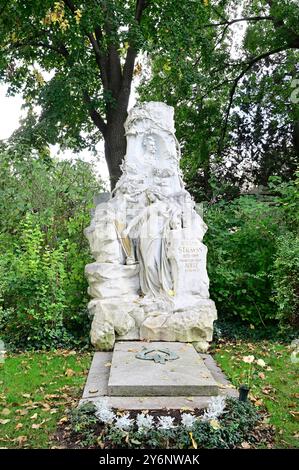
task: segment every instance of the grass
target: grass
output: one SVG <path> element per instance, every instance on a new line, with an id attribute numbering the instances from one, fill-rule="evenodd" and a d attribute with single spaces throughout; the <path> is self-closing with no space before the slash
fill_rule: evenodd
<path id="1" fill-rule="evenodd" d="M 46 448 L 51 447 L 51 435 L 56 430 L 57 424 L 65 415 L 66 409 L 75 405 L 80 397 L 90 363 L 91 357 L 90 353 L 78 354 L 74 351 L 60 351 L 48 353 L 27 353 L 6 357 L 4 364 L 0 364 L 0 447 L 11 448 L 19 447 L 38 448 Z"/>
<path id="2" fill-rule="evenodd" d="M 238 387 L 241 383 L 246 382 L 249 365 L 243 362 L 243 356 L 254 355 L 256 359 L 262 359 L 266 362 L 266 367 L 255 366 L 251 384 L 250 398 L 253 400 L 257 407 L 266 407 L 269 414 L 269 422 L 276 428 L 276 442 L 275 447 L 280 448 L 292 448 L 299 447 L 299 418 L 298 403 L 299 395 L 298 391 L 299 365 L 291 361 L 291 350 L 287 346 L 273 342 L 267 341 L 263 341 L 255 343 L 237 341 L 236 343 L 224 342 L 217 347 L 215 351 L 214 357 L 233 384 Z"/>
<path id="3" fill-rule="evenodd" d="M 13 448 L 19 447 L 36 448 L 47 448 L 55 446 L 50 439 L 60 422 L 64 422 L 67 409 L 76 405 L 81 394 L 91 359 L 91 353 L 78 353 L 73 351 L 44 352 L 18 354 L 7 357 L 4 364 L 0 364 L 0 447 Z M 261 341 L 254 343 L 242 341 L 233 342 L 225 341 L 216 346 L 213 352 L 215 358 L 226 374 L 236 386 L 245 381 L 248 365 L 241 360 L 244 355 L 252 355 L 265 361 L 266 367 L 257 366 L 252 381 L 251 398 L 258 407 L 266 407 L 269 413 L 269 419 L 276 429 L 276 447 L 283 448 L 298 447 L 298 365 L 291 362 L 290 357 L 291 351 L 284 345 L 268 341 Z"/>

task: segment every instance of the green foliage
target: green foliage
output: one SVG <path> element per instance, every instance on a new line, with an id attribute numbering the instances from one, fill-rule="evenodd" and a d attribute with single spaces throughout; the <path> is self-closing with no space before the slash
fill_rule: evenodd
<path id="1" fill-rule="evenodd" d="M 299 251 L 299 238 L 295 234 L 289 233 L 279 238 L 278 242 L 276 258 L 274 264 L 273 278 L 274 286 L 274 300 L 278 307 L 276 317 L 280 322 L 281 326 L 289 323 L 294 326 L 299 327 Z"/>
<path id="2" fill-rule="evenodd" d="M 0 270 L 2 281 L 1 295 L 3 299 L 4 311 L 1 320 L 1 327 L 5 332 L 5 336 L 12 339 L 17 346 L 32 345 L 45 346 L 49 344 L 57 345 L 57 341 L 63 341 L 66 334 L 63 324 L 63 317 L 67 307 L 64 285 L 67 275 L 64 264 L 65 250 L 64 241 L 59 247 L 50 249 L 45 243 L 45 236 L 36 224 L 33 215 L 27 214 L 20 227 L 20 239 L 1 259 Z M 5 306 L 14 308 L 8 310 L 9 314 L 5 314 Z"/>
<path id="3" fill-rule="evenodd" d="M 209 247 L 208 263 L 211 285 L 211 297 L 216 301 L 220 320 L 246 321 L 253 325 L 271 327 L 271 323 L 278 321 L 281 328 L 287 325 L 298 325 L 298 285 L 299 263 L 298 258 L 299 196 L 298 173 L 296 180 L 282 183 L 281 178 L 272 178 L 270 186 L 273 195 L 265 197 L 243 196 L 228 203 L 221 201 L 209 207 L 205 215 L 209 228 L 205 241 Z"/>
<path id="4" fill-rule="evenodd" d="M 236 0 L 206 2 L 194 0 L 137 1 L 131 0 L 125 2 L 106 0 L 104 8 L 99 0 L 81 1 L 33 1 L 25 3 L 19 0 L 0 5 L 0 81 L 8 85 L 8 94 L 22 93 L 28 113 L 20 132 L 35 149 L 49 143 L 75 149 L 92 148 L 104 134 L 109 141 L 105 122 L 113 127 L 125 118 L 129 91 L 132 76 L 141 75 L 140 96 L 142 100 L 162 100 L 175 107 L 177 134 L 183 148 L 182 168 L 189 188 L 197 199 L 214 200 L 216 196 L 235 197 L 246 184 L 267 184 L 270 175 L 280 175 L 286 180 L 292 179 L 299 154 L 299 106 L 291 97 L 298 94 L 296 80 L 299 44 L 299 2 L 283 0 L 242 1 L 236 17 Z M 136 6 L 143 11 L 141 21 L 136 21 Z M 142 55 L 134 70 L 135 53 L 140 51 Z M 236 35 L 236 28 L 241 25 L 244 29 Z M 107 151 L 107 158 L 115 158 Z"/>
<path id="5" fill-rule="evenodd" d="M 79 407 L 74 408 L 70 413 L 71 423 L 74 428 L 75 432 L 79 432 L 83 429 L 87 427 L 86 423 L 90 420 L 90 423 L 94 423 L 98 422 L 94 414 L 96 410 L 96 408 L 93 402 L 87 402 L 85 403 L 84 403 Z"/>
<path id="6" fill-rule="evenodd" d="M 207 210 L 206 218 L 209 228 L 205 241 L 209 249 L 208 260 L 208 268 L 211 285 L 211 296 L 216 302 L 219 314 L 223 318 L 231 319 L 235 318 L 250 322 L 254 325 L 262 325 L 275 318 L 275 303 L 270 299 L 273 288 L 271 274 L 274 262 L 274 255 L 276 248 L 276 241 L 279 231 L 279 217 L 277 208 L 250 197 L 243 196 L 227 204 L 221 202 L 212 206 Z"/>
<path id="7" fill-rule="evenodd" d="M 129 88 L 134 69 L 133 51 L 150 52 L 166 46 L 168 32 L 172 30 L 176 36 L 171 49 L 183 48 L 189 33 L 188 20 L 198 25 L 207 17 L 208 10 L 202 3 L 195 0 L 186 0 L 180 4 L 175 0 L 163 0 L 163 6 L 157 1 L 145 2 L 107 0 L 103 3 L 96 0 L 85 2 L 79 0 L 67 1 L 36 0 L 25 3 L 20 0 L 11 3 L 6 1 L 0 8 L 0 81 L 9 85 L 9 94 L 22 93 L 29 113 L 23 130 L 36 146 L 37 141 L 54 144 L 58 143 L 70 148 L 93 147 L 102 136 L 96 126 L 97 119 L 91 120 L 96 113 L 107 119 L 112 113 L 114 124 L 120 117 L 115 112 L 115 106 L 119 105 L 119 111 L 126 110 L 127 105 L 124 93 Z M 140 10 L 147 3 L 142 15 L 141 21 L 136 21 L 136 5 Z M 43 110 L 40 117 L 36 111 L 36 104 Z M 119 79 L 125 76 L 126 80 L 123 84 Z M 122 66 L 128 56 L 127 67 Z"/>
<path id="8" fill-rule="evenodd" d="M 278 199 L 282 216 L 282 221 L 286 228 L 281 234 L 277 242 L 277 249 L 272 277 L 274 286 L 274 300 L 277 306 L 276 318 L 278 319 L 282 330 L 287 325 L 299 327 L 299 261 L 299 239 L 298 235 L 299 231 L 299 173 L 297 170 L 295 182 L 283 182 L 278 178 L 271 180 L 271 188 L 278 193 Z"/>
<path id="9" fill-rule="evenodd" d="M 187 25 L 189 32 L 174 51 L 173 44 L 184 30 L 184 26 L 178 26 L 179 32 L 162 27 L 164 47 L 157 47 L 149 57 L 152 73 L 144 77 L 139 88 L 141 100 L 159 100 L 175 106 L 176 131 L 182 146 L 182 167 L 187 186 L 197 200 L 214 200 L 220 195 L 228 199 L 238 196 L 240 190 L 249 185 L 267 185 L 269 177 L 279 175 L 285 180 L 292 179 L 298 162 L 299 148 L 299 105 L 292 98 L 292 93 L 297 93 L 299 87 L 294 83 L 298 73 L 299 28 L 299 7 L 297 1 L 278 0 L 268 1 L 264 0 L 236 2 L 236 0 L 223 1 L 219 0 L 206 5 L 205 10 L 195 18 L 191 14 L 188 18 Z"/>
<path id="10" fill-rule="evenodd" d="M 84 275 L 84 267 L 89 261 L 89 252 L 83 231 L 89 222 L 89 212 L 95 192 L 100 189 L 100 185 L 96 180 L 89 165 L 82 162 L 61 162 L 49 159 L 45 161 L 30 154 L 26 148 L 19 147 L 21 155 L 17 155 L 14 149 L 3 150 L 0 166 L 2 177 L 0 191 L 3 202 L 0 211 L 1 240 L 0 251 L 0 334 L 10 348 L 49 348 L 73 344 L 80 340 L 87 340 L 88 317 L 86 307 L 88 301 L 87 292 L 87 285 Z"/>
<path id="11" fill-rule="evenodd" d="M 81 446 L 88 446 L 94 444 L 96 439 L 96 436 L 93 428 L 97 423 L 98 421 L 95 415 L 95 408 L 92 402 L 87 402 L 81 406 L 76 408 L 71 411 L 70 416 L 70 424 L 74 433 L 80 433 L 82 437 Z"/>
<path id="12" fill-rule="evenodd" d="M 214 324 L 213 337 L 213 341 L 217 344 L 220 342 L 225 343 L 229 341 L 238 341 L 240 340 L 253 342 L 253 343 L 264 340 L 290 342 L 296 336 L 296 332 L 290 331 L 288 336 L 284 331 L 283 336 L 275 323 L 271 323 L 259 328 L 255 328 L 253 324 L 248 328 L 248 323 L 236 318 L 229 320 L 220 317 Z"/>
<path id="13" fill-rule="evenodd" d="M 284 225 L 286 225 L 288 230 L 298 234 L 299 228 L 299 171 L 298 168 L 294 175 L 294 181 L 283 182 L 280 177 L 274 177 L 270 178 L 269 183 L 269 187 L 277 196 L 277 200 L 280 206 L 282 213 Z"/>
<path id="14" fill-rule="evenodd" d="M 219 430 L 213 430 L 209 423 L 199 423 L 195 426 L 195 430 L 193 436 L 199 447 L 208 448 L 232 448 L 238 446 L 244 441 L 254 441 L 254 437 L 250 435 L 254 429 L 259 420 L 259 416 L 256 409 L 254 407 L 250 402 L 242 403 L 235 399 L 229 399 L 226 412 L 220 422 L 221 426 Z"/>

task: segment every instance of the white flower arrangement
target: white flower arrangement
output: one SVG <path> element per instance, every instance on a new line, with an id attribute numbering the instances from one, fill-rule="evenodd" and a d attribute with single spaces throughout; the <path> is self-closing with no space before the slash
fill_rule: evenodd
<path id="1" fill-rule="evenodd" d="M 176 427 L 174 424 L 174 418 L 170 416 L 161 416 L 159 417 L 158 418 L 158 427 L 156 427 L 160 430 L 167 430 L 172 429 Z"/>
<path id="2" fill-rule="evenodd" d="M 129 412 L 121 416 L 118 416 L 113 412 L 111 407 L 108 403 L 107 399 L 103 399 L 96 402 L 95 403 L 96 410 L 95 415 L 102 423 L 107 424 L 124 431 L 130 431 L 135 425 L 139 433 L 146 433 L 155 428 L 155 423 L 158 430 L 169 430 L 177 427 L 174 422 L 175 417 L 167 416 L 158 416 L 156 424 L 154 417 L 143 412 L 137 415 L 136 419 L 130 418 Z M 197 417 L 190 413 L 182 413 L 180 423 L 186 430 L 191 431 L 197 420 L 208 421 L 218 426 L 218 418 L 225 412 L 226 400 L 224 396 L 211 397 L 209 404 L 202 417 Z"/>
<path id="3" fill-rule="evenodd" d="M 139 413 L 137 416 L 136 421 L 138 432 L 143 433 L 145 433 L 150 430 L 153 429 L 154 425 L 154 417 L 150 415 L 142 413 Z"/>
<path id="4" fill-rule="evenodd" d="M 197 418 L 193 415 L 189 413 L 183 413 L 181 416 L 181 422 L 182 426 L 186 428 L 187 430 L 191 430 L 197 420 Z"/>
<path id="5" fill-rule="evenodd" d="M 134 423 L 134 419 L 130 419 L 129 417 L 129 413 L 126 413 L 126 414 L 120 417 L 117 417 L 115 420 L 115 427 L 119 429 L 124 431 L 128 431 L 133 427 Z"/>
<path id="6" fill-rule="evenodd" d="M 226 405 L 226 400 L 224 396 L 223 396 L 217 395 L 219 396 L 213 397 L 211 399 L 207 409 L 205 411 L 202 417 L 203 422 L 204 421 L 209 421 L 218 419 L 224 412 Z"/>

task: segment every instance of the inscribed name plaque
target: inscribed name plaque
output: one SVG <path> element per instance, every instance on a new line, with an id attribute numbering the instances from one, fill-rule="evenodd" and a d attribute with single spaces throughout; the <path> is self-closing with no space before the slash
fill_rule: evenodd
<path id="1" fill-rule="evenodd" d="M 194 241 L 190 240 L 185 240 L 179 248 L 179 264 L 181 261 L 184 272 L 199 272 L 200 262 L 200 252 L 201 250 L 200 243 L 195 240 Z"/>
<path id="2" fill-rule="evenodd" d="M 185 230 L 177 230 L 172 232 L 172 236 L 169 242 L 168 249 L 168 255 L 172 265 L 172 268 L 175 272 L 175 280 L 174 289 L 175 297 L 179 299 L 184 295 L 197 295 L 208 300 L 209 296 L 209 281 L 206 268 L 207 247 L 198 239 L 190 238 L 190 229 Z"/>

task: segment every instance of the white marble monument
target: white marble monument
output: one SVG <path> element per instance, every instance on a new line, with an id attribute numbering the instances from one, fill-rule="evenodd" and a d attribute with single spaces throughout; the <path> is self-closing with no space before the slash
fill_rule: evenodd
<path id="1" fill-rule="evenodd" d="M 110 199 L 97 205 L 91 224 L 85 231 L 95 262 L 86 266 L 86 274 L 89 284 L 89 294 L 93 298 L 87 306 L 92 317 L 91 338 L 92 344 L 99 350 L 112 350 L 116 339 L 191 342 L 198 351 L 205 352 L 212 338 L 213 323 L 217 316 L 215 305 L 209 298 L 209 281 L 206 269 L 207 248 L 202 242 L 207 227 L 195 209 L 195 204 L 184 185 L 179 167 L 180 147 L 175 136 L 173 108 L 161 102 L 148 102 L 135 106 L 130 112 L 125 125 L 127 140 L 127 151 L 122 166 L 122 174 Z"/>

